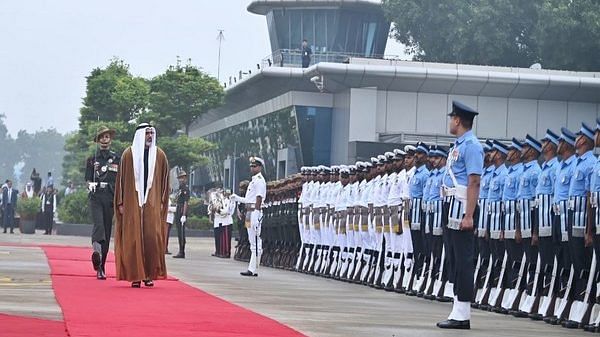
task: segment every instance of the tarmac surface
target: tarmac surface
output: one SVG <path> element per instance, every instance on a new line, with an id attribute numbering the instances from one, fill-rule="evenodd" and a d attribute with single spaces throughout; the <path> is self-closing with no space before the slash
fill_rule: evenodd
<path id="1" fill-rule="evenodd" d="M 207 238 L 189 238 L 185 259 L 174 259 L 170 256 L 166 256 L 169 273 L 192 286 L 276 320 L 310 336 L 491 336 L 577 336 L 588 333 L 581 330 L 570 330 L 540 322 L 476 310 L 472 313 L 471 330 L 440 330 L 434 324 L 446 318 L 451 309 L 451 304 L 435 302 L 348 283 L 277 269 L 261 267 L 257 278 L 245 278 L 238 274 L 246 269 L 246 263 L 209 256 L 214 249 L 214 240 Z M 34 235 L 10 234 L 0 234 L 0 313 L 62 320 L 62 314 L 54 296 L 46 257 L 41 249 L 33 246 L 40 244 L 51 244 L 77 246 L 89 246 L 89 238 L 69 236 L 44 236 L 39 231 Z M 177 251 L 177 238 L 171 238 L 169 247 L 172 253 Z M 103 282 L 92 279 L 84 281 Z M 90 274 L 94 273 L 90 264 Z M 160 288 L 160 280 L 155 284 Z"/>

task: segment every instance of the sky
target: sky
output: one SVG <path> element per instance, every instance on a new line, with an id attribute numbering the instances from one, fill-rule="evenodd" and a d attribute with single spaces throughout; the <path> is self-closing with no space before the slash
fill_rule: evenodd
<path id="1" fill-rule="evenodd" d="M 241 70 L 254 69 L 256 64 L 271 53 L 265 16 L 248 13 L 246 9 L 251 0 L 172 0 L 168 1 L 146 0 L 6 0 L 0 2 L 0 113 L 6 115 L 5 122 L 10 132 L 14 137 L 20 129 L 34 132 L 41 129 L 54 128 L 63 133 L 76 130 L 82 99 L 85 95 L 85 78 L 93 68 L 106 66 L 112 58 L 117 57 L 128 63 L 134 75 L 150 78 L 161 73 L 170 65 L 175 64 L 177 56 L 184 60 L 191 59 L 193 63 L 216 77 L 218 65 L 218 30 L 223 28 L 225 37 L 221 50 L 221 82 Z M 386 51 L 386 55 L 404 55 L 402 45 L 390 39 Z"/>

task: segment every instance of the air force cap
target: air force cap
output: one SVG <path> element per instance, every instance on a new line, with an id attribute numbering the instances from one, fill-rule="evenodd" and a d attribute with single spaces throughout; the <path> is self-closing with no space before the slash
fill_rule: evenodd
<path id="1" fill-rule="evenodd" d="M 551 142 L 555 144 L 556 145 L 558 145 L 560 138 L 559 136 L 555 134 L 552 130 L 549 129 L 548 128 L 544 137 L 542 140 L 546 140 Z"/>
<path id="2" fill-rule="evenodd" d="M 504 155 L 508 155 L 508 147 L 502 143 L 496 140 L 494 140 L 493 143 L 493 149 L 498 151 L 504 154 Z"/>
<path id="3" fill-rule="evenodd" d="M 450 116 L 456 116 L 467 119 L 472 120 L 479 114 L 478 112 L 466 105 L 456 100 L 452 102 L 452 111 L 447 115 Z"/>
<path id="4" fill-rule="evenodd" d="M 564 127 L 562 127 L 561 130 L 561 135 L 560 140 L 562 140 L 566 142 L 572 146 L 575 146 L 576 135 L 571 132 L 571 131 Z"/>
<path id="5" fill-rule="evenodd" d="M 421 152 L 427 155 L 429 151 L 429 150 L 426 144 L 419 142 L 416 147 L 416 152 Z"/>
<path id="6" fill-rule="evenodd" d="M 528 145 L 539 153 L 541 153 L 542 149 L 542 144 L 530 135 L 528 134 L 527 133 L 525 141 L 526 145 Z"/>
<path id="7" fill-rule="evenodd" d="M 592 140 L 594 140 L 594 136 L 595 130 L 594 130 L 586 124 L 582 122 L 580 130 L 577 134 L 579 135 L 583 135 L 587 137 Z"/>
<path id="8" fill-rule="evenodd" d="M 512 138 L 511 145 L 510 149 L 514 149 L 520 152 L 523 150 L 523 146 L 516 138 Z"/>

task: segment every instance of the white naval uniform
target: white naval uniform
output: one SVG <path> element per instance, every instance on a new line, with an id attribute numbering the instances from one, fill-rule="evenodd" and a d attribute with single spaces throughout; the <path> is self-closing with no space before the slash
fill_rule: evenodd
<path id="1" fill-rule="evenodd" d="M 250 243 L 251 257 L 248 267 L 248 271 L 256 274 L 260 261 L 260 257 L 262 253 L 262 239 L 260 238 L 262 221 L 263 217 L 262 209 L 254 209 L 256 202 L 258 196 L 262 197 L 261 207 L 264 204 L 266 195 L 266 183 L 264 178 L 260 172 L 253 176 L 248 186 L 245 196 L 242 198 L 233 194 L 233 200 L 240 202 L 245 203 L 247 208 L 246 217 L 246 224 L 248 235 L 248 239 Z"/>

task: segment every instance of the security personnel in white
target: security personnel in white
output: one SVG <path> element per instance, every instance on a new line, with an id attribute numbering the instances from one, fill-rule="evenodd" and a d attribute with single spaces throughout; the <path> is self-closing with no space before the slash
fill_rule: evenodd
<path id="1" fill-rule="evenodd" d="M 261 225 L 263 217 L 262 208 L 264 200 L 266 196 L 266 182 L 261 172 L 264 166 L 264 160 L 258 157 L 250 157 L 250 170 L 252 174 L 252 178 L 245 193 L 245 197 L 241 197 L 234 194 L 230 197 L 234 201 L 246 204 L 246 226 L 248 233 L 248 239 L 250 243 L 251 256 L 247 271 L 239 273 L 244 276 L 258 276 L 257 271 L 259 265 L 262 252 Z"/>
<path id="2" fill-rule="evenodd" d="M 558 272 L 558 265 L 555 260 L 555 249 L 552 234 L 552 227 L 554 215 L 553 207 L 554 201 L 553 195 L 557 172 L 560 163 L 556 154 L 559 141 L 559 136 L 548 129 L 542 141 L 542 154 L 544 159 L 536 188 L 536 208 L 537 216 L 533 224 L 532 242 L 537 244 L 540 257 L 540 283 L 542 286 L 540 290 L 541 300 L 537 312 L 531 313 L 529 317 L 536 320 L 540 320 L 549 315 L 548 313 L 552 301 L 555 285 L 553 281 L 554 277 Z"/>
<path id="3" fill-rule="evenodd" d="M 448 215 L 449 269 L 450 275 L 449 279 L 454 283 L 454 290 L 455 298 L 452 311 L 447 320 L 438 323 L 437 327 L 452 329 L 470 329 L 470 305 L 473 293 L 473 283 L 474 265 L 473 261 L 474 245 L 474 236 L 473 231 L 477 217 L 477 201 L 479 196 L 480 178 L 483 172 L 483 149 L 477 138 L 472 131 L 473 121 L 478 112 L 459 102 L 454 101 L 450 117 L 449 125 L 450 133 L 458 137 L 449 153 L 446 170 L 443 182 L 444 188 L 444 196 L 450 196 L 450 202 L 445 205 Z"/>

